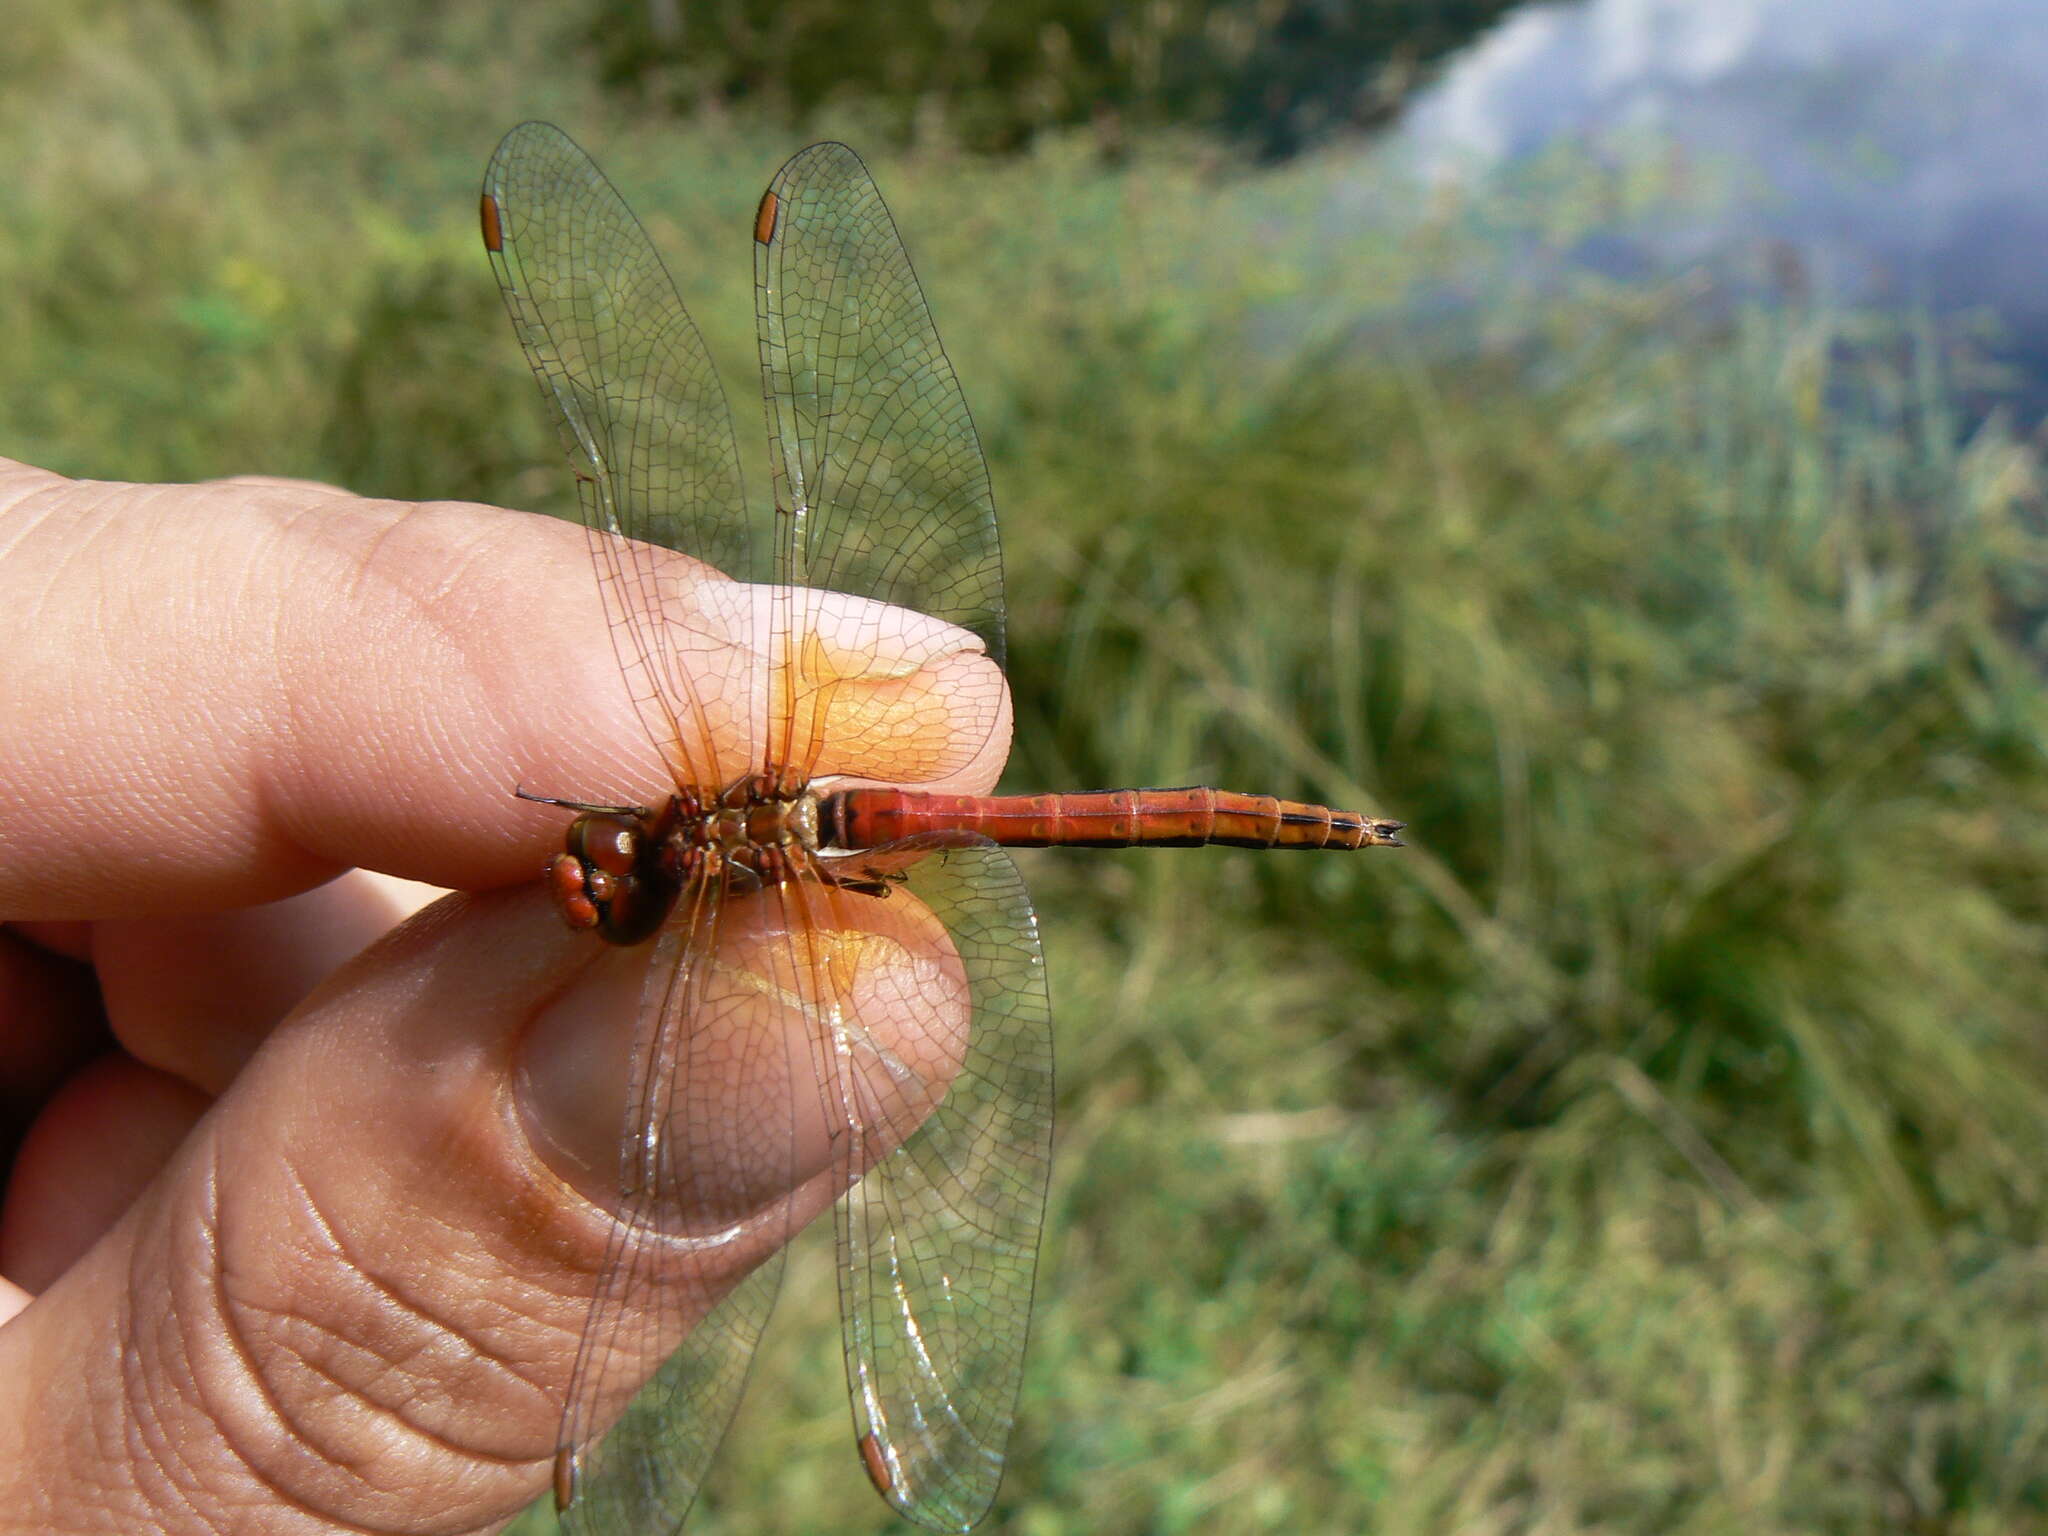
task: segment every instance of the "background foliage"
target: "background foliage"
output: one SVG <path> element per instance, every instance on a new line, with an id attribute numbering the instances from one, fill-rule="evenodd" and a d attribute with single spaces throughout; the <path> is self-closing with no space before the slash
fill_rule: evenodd
<path id="1" fill-rule="evenodd" d="M 1277 159 L 1339 128 L 1382 120 L 1399 105 L 1429 63 L 1507 9 L 1511 0 L 1157 0 L 1137 6 L 1105 0 L 949 0 L 812 0 L 775 6 L 744 0 L 684 5 L 678 0 L 597 0 L 588 34 L 607 83 L 673 109 L 742 108 L 801 124 L 820 106 L 856 102 L 899 142 L 938 130 L 980 150 L 1015 149 L 1050 128 L 1092 126 L 1106 149 L 1120 147 L 1127 132 L 1173 126 L 1210 129 Z"/>
<path id="2" fill-rule="evenodd" d="M 868 143 L 981 424 L 1008 532 L 1021 787 L 1203 780 L 1305 795 L 1407 818 L 1414 846 L 1399 854 L 1296 860 L 1226 852 L 1034 857 L 1059 1014 L 1063 1117 L 1034 1355 L 998 1528 L 1023 1532 L 2004 1531 L 2048 1525 L 2043 1312 L 2048 716 L 2036 631 L 2047 586 L 2037 449 L 2016 422 L 1957 417 L 1943 343 L 1905 318 L 1837 313 L 1812 298 L 1524 276 L 1635 185 L 1583 166 L 1397 227 L 1355 214 L 1398 197 L 1352 144 L 1265 169 L 1157 100 L 1106 157 L 1098 130 L 1018 103 L 1005 129 L 970 102 L 915 120 L 922 40 L 880 44 L 858 90 L 803 92 L 807 131 Z M 605 12 L 291 0 L 102 6 L 19 0 L 0 59 L 0 448 L 56 469 L 111 478 L 297 473 L 375 493 L 561 508 L 569 490 L 475 241 L 474 185 L 497 134 L 524 115 L 560 120 L 597 153 L 651 226 L 742 403 L 752 388 L 747 230 L 754 196 L 798 138 L 729 83 L 680 121 L 606 85 Z M 827 1254 L 792 1264 L 779 1333 L 695 1530 L 890 1530 L 847 1447 Z M 761 11 L 731 11 L 750 31 L 702 62 L 705 79 L 748 79 Z M 958 153 L 983 137 L 1018 151 L 995 161 Z M 1018 89 L 990 64 L 985 101 Z"/>

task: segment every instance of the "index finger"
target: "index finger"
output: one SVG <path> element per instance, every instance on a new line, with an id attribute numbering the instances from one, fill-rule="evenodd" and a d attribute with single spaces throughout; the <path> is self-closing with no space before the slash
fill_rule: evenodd
<path id="1" fill-rule="evenodd" d="M 159 486 L 74 481 L 0 461 L 0 653 L 11 658 L 0 723 L 13 747 L 0 768 L 0 918 L 100 917 L 243 905 L 282 898 L 357 865 L 443 886 L 480 890 L 529 877 L 560 834 L 560 813 L 513 798 L 514 786 L 594 803 L 653 804 L 674 788 L 672 774 L 639 719 L 608 635 L 580 528 L 472 503 L 378 501 L 292 481 Z M 987 789 L 1007 750 L 1009 715 L 998 668 L 969 633 L 935 649 L 924 629 L 873 622 L 882 605 L 837 597 L 801 607 L 835 666 L 868 655 L 887 686 L 856 706 L 868 712 L 914 709 L 921 733 L 955 733 L 967 766 L 931 788 Z M 718 665 L 701 682 L 710 730 L 759 730 L 765 712 L 730 691 L 763 686 L 762 667 Z M 889 751 L 863 756 L 861 733 L 820 771 L 885 779 L 900 776 Z M 723 611 L 766 611 L 707 569 L 674 555 Z M 915 632 L 928 659 L 906 676 L 902 657 L 873 655 L 874 636 Z M 758 763 L 760 741 L 725 741 L 720 757 Z M 760 640 L 744 631 L 729 638 L 742 651 Z"/>

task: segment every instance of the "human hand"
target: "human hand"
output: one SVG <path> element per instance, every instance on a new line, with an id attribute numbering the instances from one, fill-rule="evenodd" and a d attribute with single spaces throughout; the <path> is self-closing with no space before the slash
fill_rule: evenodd
<path id="1" fill-rule="evenodd" d="M 580 798 L 643 798 L 670 779 L 636 718 L 608 639 L 579 528 L 462 503 L 383 503 L 291 481 L 145 487 L 74 481 L 0 462 L 0 1153 L 20 1134 L 0 1228 L 0 1531 L 492 1530 L 546 1487 L 562 1400 L 610 1224 L 599 1170 L 615 1167 L 623 1077 L 650 947 L 620 952 L 560 926 L 536 877 L 564 830 L 562 813 L 512 798 L 515 781 Z M 740 1077 L 731 1123 L 791 1113 L 786 1087 Z M 989 788 L 1007 742 L 981 719 L 975 761 L 942 788 Z M 800 1224 L 838 1193 L 823 1174 L 778 1192 Z M 763 1252 L 711 1250 L 703 1295 L 734 1283 Z M 400 924 L 422 893 L 391 878 L 463 890 Z M 872 920 L 900 934 L 915 918 L 900 900 Z"/>

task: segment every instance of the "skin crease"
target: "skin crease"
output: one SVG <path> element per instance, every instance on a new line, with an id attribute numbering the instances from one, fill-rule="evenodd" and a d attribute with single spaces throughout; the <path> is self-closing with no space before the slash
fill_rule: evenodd
<path id="1" fill-rule="evenodd" d="M 513 798 L 515 782 L 585 799 L 646 802 L 670 782 L 638 719 L 609 642 L 581 529 L 489 507 L 374 501 L 295 481 L 146 486 L 75 482 L 0 460 L 0 953 L 0 1155 L 11 1154 L 0 1243 L 0 1532 L 465 1532 L 494 1530 L 547 1487 L 558 1417 L 609 1223 L 599 1169 L 616 1156 L 620 1088 L 640 984 L 657 946 L 621 951 L 562 928 L 537 877 L 564 834 L 565 813 Z M 965 1017 L 964 985 L 931 915 L 900 894 L 831 900 L 834 941 L 894 1005 L 862 1016 L 866 1027 L 942 1092 Z M 952 774 L 932 788 L 988 790 L 1007 750 L 1009 720 L 998 669 L 956 630 L 926 674 L 899 665 L 858 717 L 914 718 L 918 740 L 951 739 Z M 828 1207 L 834 1175 L 816 1170 L 817 1124 L 795 1125 L 801 1167 L 748 1161 L 741 1129 L 789 1112 L 788 1083 L 742 1065 L 700 1099 L 730 1112 L 699 1138 L 741 1182 L 694 1188 L 707 1207 L 752 1210 L 775 1233 Z M 894 611 L 850 600 L 820 610 L 820 654 L 857 655 L 879 633 L 933 639 Z M 706 1304 L 767 1251 L 760 1238 L 696 1254 L 683 1291 Z M 735 955 L 767 954 L 791 915 L 763 896 L 735 899 L 725 916 Z M 738 987 L 714 1011 L 735 1040 L 760 1039 L 759 988 Z M 820 770 L 883 777 L 901 763 L 862 760 L 856 742 Z M 742 593 L 673 556 L 683 592 Z M 700 681 L 708 699 L 758 675 L 743 660 Z M 916 986 L 889 985 L 889 967 L 914 960 Z"/>

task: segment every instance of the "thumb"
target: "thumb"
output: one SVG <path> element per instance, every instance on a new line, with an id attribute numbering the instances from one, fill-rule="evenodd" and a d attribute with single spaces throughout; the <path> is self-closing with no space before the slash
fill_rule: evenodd
<path id="1" fill-rule="evenodd" d="M 675 958 L 673 943 L 620 952 L 564 930 L 536 890 L 440 901 L 337 972 L 269 1039 L 146 1191 L 97 1245 L 0 1331 L 0 1504 L 16 1529 L 182 1532 L 477 1531 L 495 1529 L 547 1487 L 579 1339 L 614 1230 L 617 1138 L 646 1023 L 647 970 Z M 800 1046 L 745 1052 L 758 1065 L 718 1085 L 731 1140 L 702 1132 L 673 1138 L 699 1166 L 673 1172 L 668 1187 L 707 1207 L 752 1205 L 746 1244 L 675 1243 L 659 1262 L 691 1270 L 679 1291 L 709 1305 L 839 1192 L 846 1171 L 823 1166 L 789 1051 Z M 902 1019 L 899 1038 L 943 1042 L 964 1036 L 965 981 L 934 990 L 934 956 L 950 952 L 908 901 L 835 900 L 833 924 L 880 936 L 863 950 L 885 972 L 895 955 L 918 967 L 916 985 L 879 991 L 942 1000 L 928 1016 Z M 721 1028 L 758 1040 L 777 988 L 728 986 Z M 779 944 L 773 919 L 733 903 L 729 952 Z M 627 1326 L 622 1338 L 675 1338 L 695 1316 Z M 947 1072 L 944 1045 L 924 1051 L 937 1092 Z M 783 1008 L 782 1032 L 801 1034 L 803 1008 Z"/>

